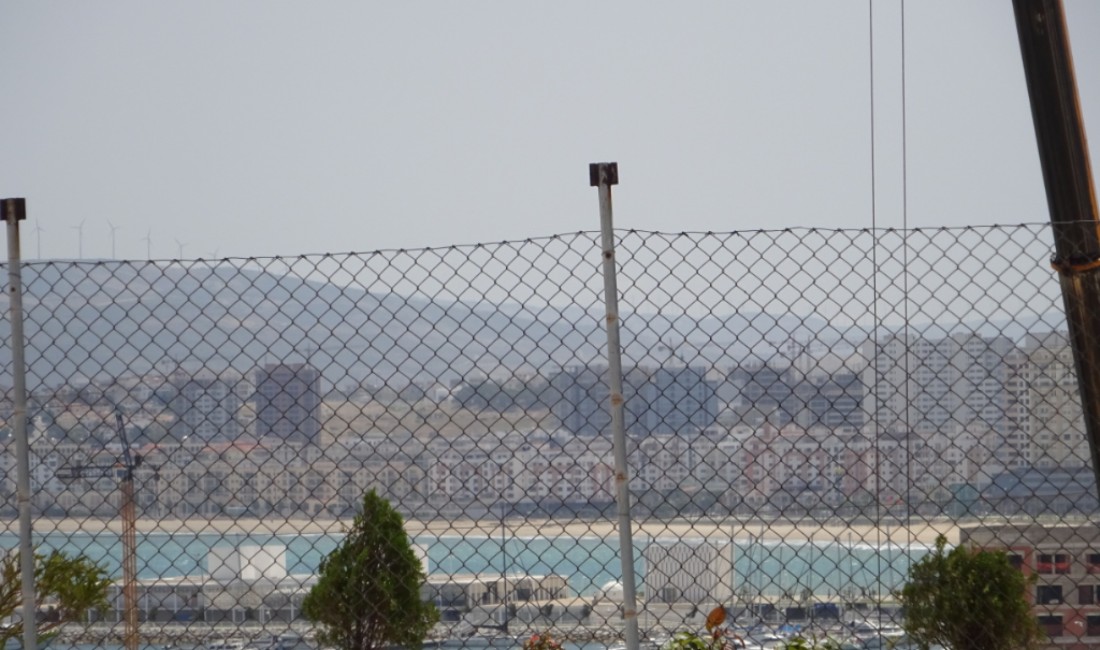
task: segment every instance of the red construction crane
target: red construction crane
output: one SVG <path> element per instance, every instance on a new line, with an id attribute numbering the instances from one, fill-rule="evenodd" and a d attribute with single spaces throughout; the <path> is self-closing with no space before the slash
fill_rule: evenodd
<path id="1" fill-rule="evenodd" d="M 119 512 L 122 525 L 121 537 L 122 545 L 123 602 L 125 616 L 124 647 L 128 650 L 138 650 L 138 611 L 136 581 L 136 510 L 134 496 L 134 471 L 141 463 L 141 456 L 131 453 L 120 410 L 116 406 L 115 415 L 116 427 L 122 446 L 122 457 L 111 463 L 66 466 L 57 469 L 57 477 L 63 479 L 76 479 L 117 476 L 120 482 L 121 497 Z"/>

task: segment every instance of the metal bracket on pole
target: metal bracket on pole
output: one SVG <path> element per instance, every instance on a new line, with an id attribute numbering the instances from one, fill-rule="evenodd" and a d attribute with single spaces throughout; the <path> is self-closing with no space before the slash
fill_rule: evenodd
<path id="1" fill-rule="evenodd" d="M 611 192 L 611 186 L 618 184 L 617 163 L 592 163 L 589 168 L 590 185 L 599 188 L 603 267 L 608 345 L 609 407 L 610 411 L 616 474 L 615 478 L 618 508 L 620 547 L 624 598 L 623 611 L 625 644 L 628 650 L 638 650 L 640 642 L 634 567 L 634 555 L 630 506 L 629 478 L 626 452 L 623 383 L 614 243 Z"/>
<path id="2" fill-rule="evenodd" d="M 26 218 L 26 212 L 25 199 L 21 198 L 0 199 L 0 219 L 6 222 L 13 221 L 24 221 Z"/>
<path id="3" fill-rule="evenodd" d="M 610 163 L 591 163 L 589 169 L 589 174 L 590 186 L 594 187 L 598 187 L 602 184 L 613 186 L 618 184 L 618 176 L 617 163 L 612 162 Z"/>
<path id="4" fill-rule="evenodd" d="M 0 218 L 6 222 L 8 250 L 8 293 L 10 310 L 13 389 L 13 400 L 12 431 L 16 441 L 17 481 L 17 497 L 20 537 L 19 549 L 22 584 L 23 649 L 35 650 L 37 646 L 36 609 L 34 570 L 35 561 L 32 544 L 31 495 L 29 457 L 29 446 L 26 429 L 26 415 L 27 411 L 23 319 L 19 222 L 26 219 L 25 198 L 9 198 L 0 200 Z"/>

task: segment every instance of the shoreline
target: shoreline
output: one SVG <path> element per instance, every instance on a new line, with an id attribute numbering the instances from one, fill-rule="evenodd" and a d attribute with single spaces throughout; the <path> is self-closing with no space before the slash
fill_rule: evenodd
<path id="1" fill-rule="evenodd" d="M 688 538 L 696 537 L 747 540 L 821 542 L 881 545 L 932 545 L 941 533 L 951 545 L 959 543 L 960 523 L 949 521 L 924 521 L 913 523 L 823 522 L 817 521 L 709 519 L 647 520 L 633 523 L 632 536 L 636 539 L 667 537 Z M 137 532 L 145 534 L 206 534 L 226 536 L 257 535 L 318 535 L 343 533 L 351 522 L 344 520 L 293 519 L 267 520 L 253 518 L 223 519 L 138 519 Z M 619 536 L 617 522 L 605 520 L 513 519 L 502 522 L 509 536 L 525 538 L 546 537 L 615 538 Z M 431 521 L 407 520 L 404 527 L 411 536 L 423 535 L 446 536 L 500 536 L 502 523 L 482 520 Z M 122 528 L 120 521 L 94 518 L 40 518 L 33 522 L 34 534 L 95 534 L 103 532 L 118 534 Z M 0 533 L 19 534 L 18 520 L 2 520 L 0 524 Z"/>

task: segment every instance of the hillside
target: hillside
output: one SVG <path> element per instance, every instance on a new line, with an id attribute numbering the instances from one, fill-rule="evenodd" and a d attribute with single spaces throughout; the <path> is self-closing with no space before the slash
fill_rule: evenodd
<path id="1" fill-rule="evenodd" d="M 365 380 L 403 384 L 414 378 L 449 378 L 477 371 L 536 369 L 602 360 L 606 345 L 602 304 L 572 304 L 561 308 L 544 304 L 469 302 L 424 296 L 368 291 L 360 281 L 345 286 L 289 273 L 278 274 L 251 264 L 120 262 L 42 262 L 23 266 L 28 385 L 69 383 L 73 378 L 121 375 L 184 366 L 249 372 L 263 362 L 311 360 L 332 384 Z M 869 334 L 857 328 L 834 329 L 820 317 L 758 313 L 709 314 L 698 319 L 682 314 L 631 313 L 624 308 L 622 336 L 627 364 L 657 364 L 674 352 L 660 344 L 665 341 L 690 363 L 731 366 L 751 354 L 766 358 L 788 339 L 857 343 Z M 7 297 L 3 296 L 0 335 L 10 337 Z M 10 379 L 10 345 L 0 350 L 6 384 Z M 971 324 L 971 328 L 1003 330 L 1007 325 Z M 1015 334 L 1026 330 L 1027 324 L 1009 327 Z"/>

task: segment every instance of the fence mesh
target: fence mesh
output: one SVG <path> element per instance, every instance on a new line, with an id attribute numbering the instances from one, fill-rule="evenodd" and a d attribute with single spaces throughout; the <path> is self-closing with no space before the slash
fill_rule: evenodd
<path id="1" fill-rule="evenodd" d="M 420 594 L 441 612 L 430 638 L 442 644 L 510 644 L 546 629 L 579 645 L 612 645 L 622 636 L 622 592 L 610 426 L 599 234 L 586 232 L 516 242 L 305 257 L 172 261 L 30 262 L 23 269 L 35 544 L 101 561 L 114 581 L 110 607 L 66 628 L 63 641 L 116 646 L 123 628 L 123 445 L 136 454 L 137 596 L 142 642 L 188 646 L 317 643 L 302 607 L 324 558 L 341 543 L 365 494 L 373 490 L 397 510 L 428 578 Z M 641 629 L 651 644 L 678 630 L 700 630 L 713 606 L 726 606 L 730 628 L 751 639 L 798 629 L 844 638 L 879 638 L 900 620 L 896 595 L 910 567 L 942 533 L 950 542 L 1009 548 L 1014 561 L 1038 577 L 1031 600 L 1051 638 L 1100 641 L 1100 536 L 1093 520 L 1098 504 L 1057 281 L 1050 269 L 1048 224 L 923 230 L 784 230 L 725 233 L 616 232 L 629 471 Z M 7 428 L 0 439 L 3 548 L 17 548 L 14 443 Z M 11 349 L 6 346 L 0 382 L 11 385 Z M 3 334 L 11 333 L 5 297 Z M 11 418 L 10 389 L 1 416 Z"/>

